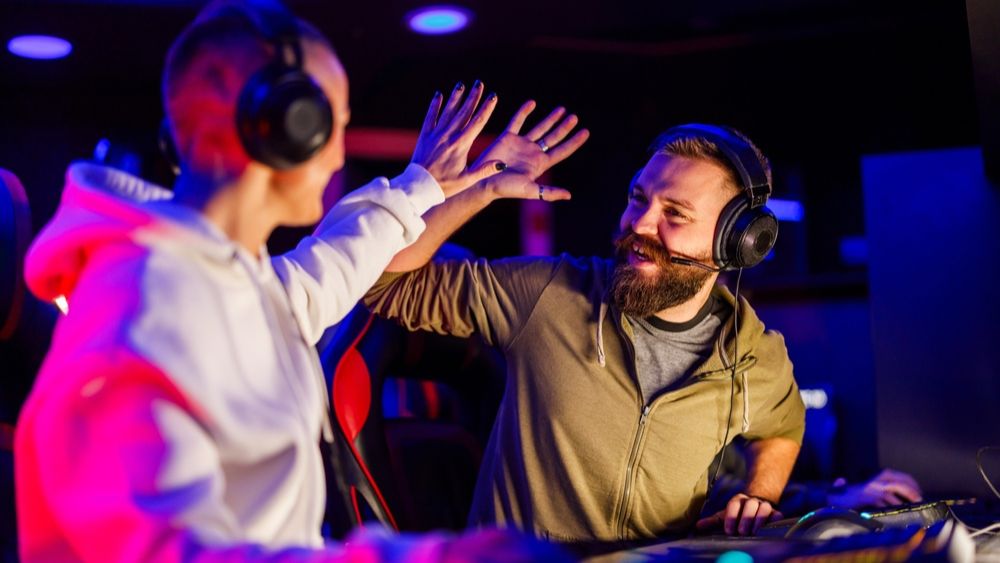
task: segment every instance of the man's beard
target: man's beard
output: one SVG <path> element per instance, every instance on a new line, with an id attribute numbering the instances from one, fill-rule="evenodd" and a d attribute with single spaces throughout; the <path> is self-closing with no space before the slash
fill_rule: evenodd
<path id="1" fill-rule="evenodd" d="M 614 240 L 617 262 L 611 281 L 611 295 L 617 307 L 624 313 L 634 318 L 645 318 L 665 309 L 684 303 L 694 297 L 703 287 L 711 272 L 692 267 L 671 263 L 669 253 L 660 243 L 627 230 L 619 233 Z M 644 273 L 628 263 L 628 257 L 634 245 L 638 245 L 639 250 L 657 266 L 653 274 Z M 708 259 L 700 256 L 699 260 Z"/>

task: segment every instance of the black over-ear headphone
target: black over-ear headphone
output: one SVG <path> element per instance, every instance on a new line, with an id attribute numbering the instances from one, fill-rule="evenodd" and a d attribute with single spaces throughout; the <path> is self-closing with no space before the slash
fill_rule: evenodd
<path id="1" fill-rule="evenodd" d="M 680 135 L 696 136 L 712 141 L 737 173 L 743 193 L 730 201 L 723 210 L 718 220 L 713 243 L 713 256 L 715 264 L 722 270 L 733 270 L 752 267 L 760 263 L 774 247 L 778 231 L 778 223 L 774 214 L 765 205 L 772 189 L 765 170 L 752 146 L 731 129 L 703 124 L 687 124 L 668 129 L 660 139 Z"/>
<path id="2" fill-rule="evenodd" d="M 294 15 L 276 2 L 273 7 L 255 6 L 249 9 L 242 1 L 229 4 L 214 17 L 237 16 L 249 22 L 274 48 L 273 59 L 248 79 L 239 94 L 236 112 L 236 126 L 242 145 L 252 159 L 276 169 L 289 169 L 307 161 L 325 146 L 333 132 L 333 111 L 329 100 L 317 83 L 302 69 L 304 63 L 298 23 Z M 167 154 L 171 147 L 164 147 L 164 137 L 161 131 L 161 146 Z"/>

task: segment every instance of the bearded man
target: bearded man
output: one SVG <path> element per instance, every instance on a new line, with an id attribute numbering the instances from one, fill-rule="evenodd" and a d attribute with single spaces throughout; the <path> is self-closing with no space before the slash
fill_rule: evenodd
<path id="1" fill-rule="evenodd" d="M 774 509 L 797 457 L 804 428 L 804 410 L 781 334 L 768 332 L 745 300 L 738 300 L 716 281 L 719 269 L 742 267 L 741 252 L 758 253 L 757 262 L 770 250 L 778 223 L 767 236 L 736 220 L 752 237 L 729 246 L 726 232 L 739 209 L 760 208 L 770 190 L 769 162 L 748 139 L 731 129 L 693 124 L 669 130 L 654 141 L 651 159 L 633 179 L 615 243 L 615 258 L 521 257 L 498 260 L 429 261 L 434 250 L 463 223 L 498 197 L 569 199 L 568 191 L 534 183 L 541 173 L 576 150 L 589 134 L 584 130 L 567 139 L 577 120 L 558 109 L 525 135 L 519 132 L 534 104 L 527 103 L 482 159 L 502 159 L 509 168 L 425 214 L 427 229 L 415 244 L 398 254 L 364 301 L 378 314 L 399 320 L 405 327 L 461 336 L 476 332 L 506 355 L 508 372 L 505 392 L 484 457 L 469 518 L 469 524 L 511 526 L 544 538 L 563 541 L 637 540 L 720 526 L 729 534 L 749 535 L 778 514 Z M 749 441 L 752 457 L 746 489 L 732 497 L 721 512 L 698 519 L 708 493 L 713 459 L 737 435 Z M 746 169 L 754 166 L 759 182 L 750 186 Z"/>

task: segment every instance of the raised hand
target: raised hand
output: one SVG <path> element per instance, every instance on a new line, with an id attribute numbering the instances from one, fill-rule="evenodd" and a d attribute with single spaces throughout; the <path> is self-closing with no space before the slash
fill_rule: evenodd
<path id="1" fill-rule="evenodd" d="M 575 116 L 552 129 L 564 112 L 555 112 L 522 137 L 519 132 L 535 103 L 529 102 L 519 110 L 504 133 L 468 171 L 458 173 L 458 178 L 465 182 L 479 174 L 484 178 L 473 188 L 448 199 L 425 214 L 426 229 L 414 243 L 399 252 L 387 268 L 386 272 L 407 272 L 425 265 L 444 241 L 476 214 L 497 198 L 539 199 L 549 201 L 570 199 L 570 193 L 564 189 L 540 185 L 536 181 L 539 175 L 553 165 L 571 154 L 586 140 L 587 131 L 578 132 L 570 141 L 562 142 L 576 124 Z M 452 175 L 464 167 L 468 146 L 463 144 L 461 152 L 450 149 L 439 131 L 461 131 L 468 145 L 479 132 L 495 106 L 495 99 L 488 98 L 483 107 L 465 124 L 466 116 L 471 115 L 482 89 L 475 86 L 463 106 L 464 112 L 454 110 L 462 94 L 454 94 L 442 113 L 440 96 L 435 96 L 424 125 L 413 162 L 433 161 L 435 153 L 446 155 L 436 161 Z M 536 143 L 543 136 L 556 147 L 548 154 Z M 514 158 L 518 163 L 518 169 L 497 165 L 505 162 L 498 155 Z M 497 174 L 497 169 L 508 168 L 505 172 Z"/>
<path id="2" fill-rule="evenodd" d="M 529 116 L 536 106 L 535 102 L 529 100 L 522 105 L 512 118 L 506 129 L 496 140 L 479 158 L 473 167 L 484 165 L 489 162 L 498 160 L 506 163 L 508 169 L 523 174 L 532 180 L 536 179 L 553 166 L 569 157 L 581 147 L 589 137 L 589 130 L 581 129 L 568 139 L 567 137 L 579 121 L 576 115 L 566 116 L 566 108 L 558 107 L 531 129 L 522 135 L 521 130 Z"/>
<path id="3" fill-rule="evenodd" d="M 481 132 L 496 106 L 496 94 L 490 94 L 480 106 L 484 86 L 478 79 L 467 93 L 464 84 L 458 83 L 445 104 L 441 92 L 435 93 L 422 126 L 411 162 L 423 166 L 438 182 L 447 198 L 462 191 L 479 181 L 503 170 L 506 165 L 496 159 L 481 159 L 473 166 L 467 168 L 468 154 L 475 139 Z"/>

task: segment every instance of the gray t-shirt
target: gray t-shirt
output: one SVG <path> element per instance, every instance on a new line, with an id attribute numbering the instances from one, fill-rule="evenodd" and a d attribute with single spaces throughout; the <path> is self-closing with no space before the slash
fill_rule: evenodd
<path id="1" fill-rule="evenodd" d="M 731 307 L 711 295 L 706 303 L 693 319 L 684 323 L 672 323 L 653 316 L 643 319 L 627 318 L 633 329 L 638 378 L 645 405 L 650 403 L 655 397 L 668 390 L 679 385 L 691 375 L 693 370 L 712 354 L 720 328 L 731 312 Z"/>

